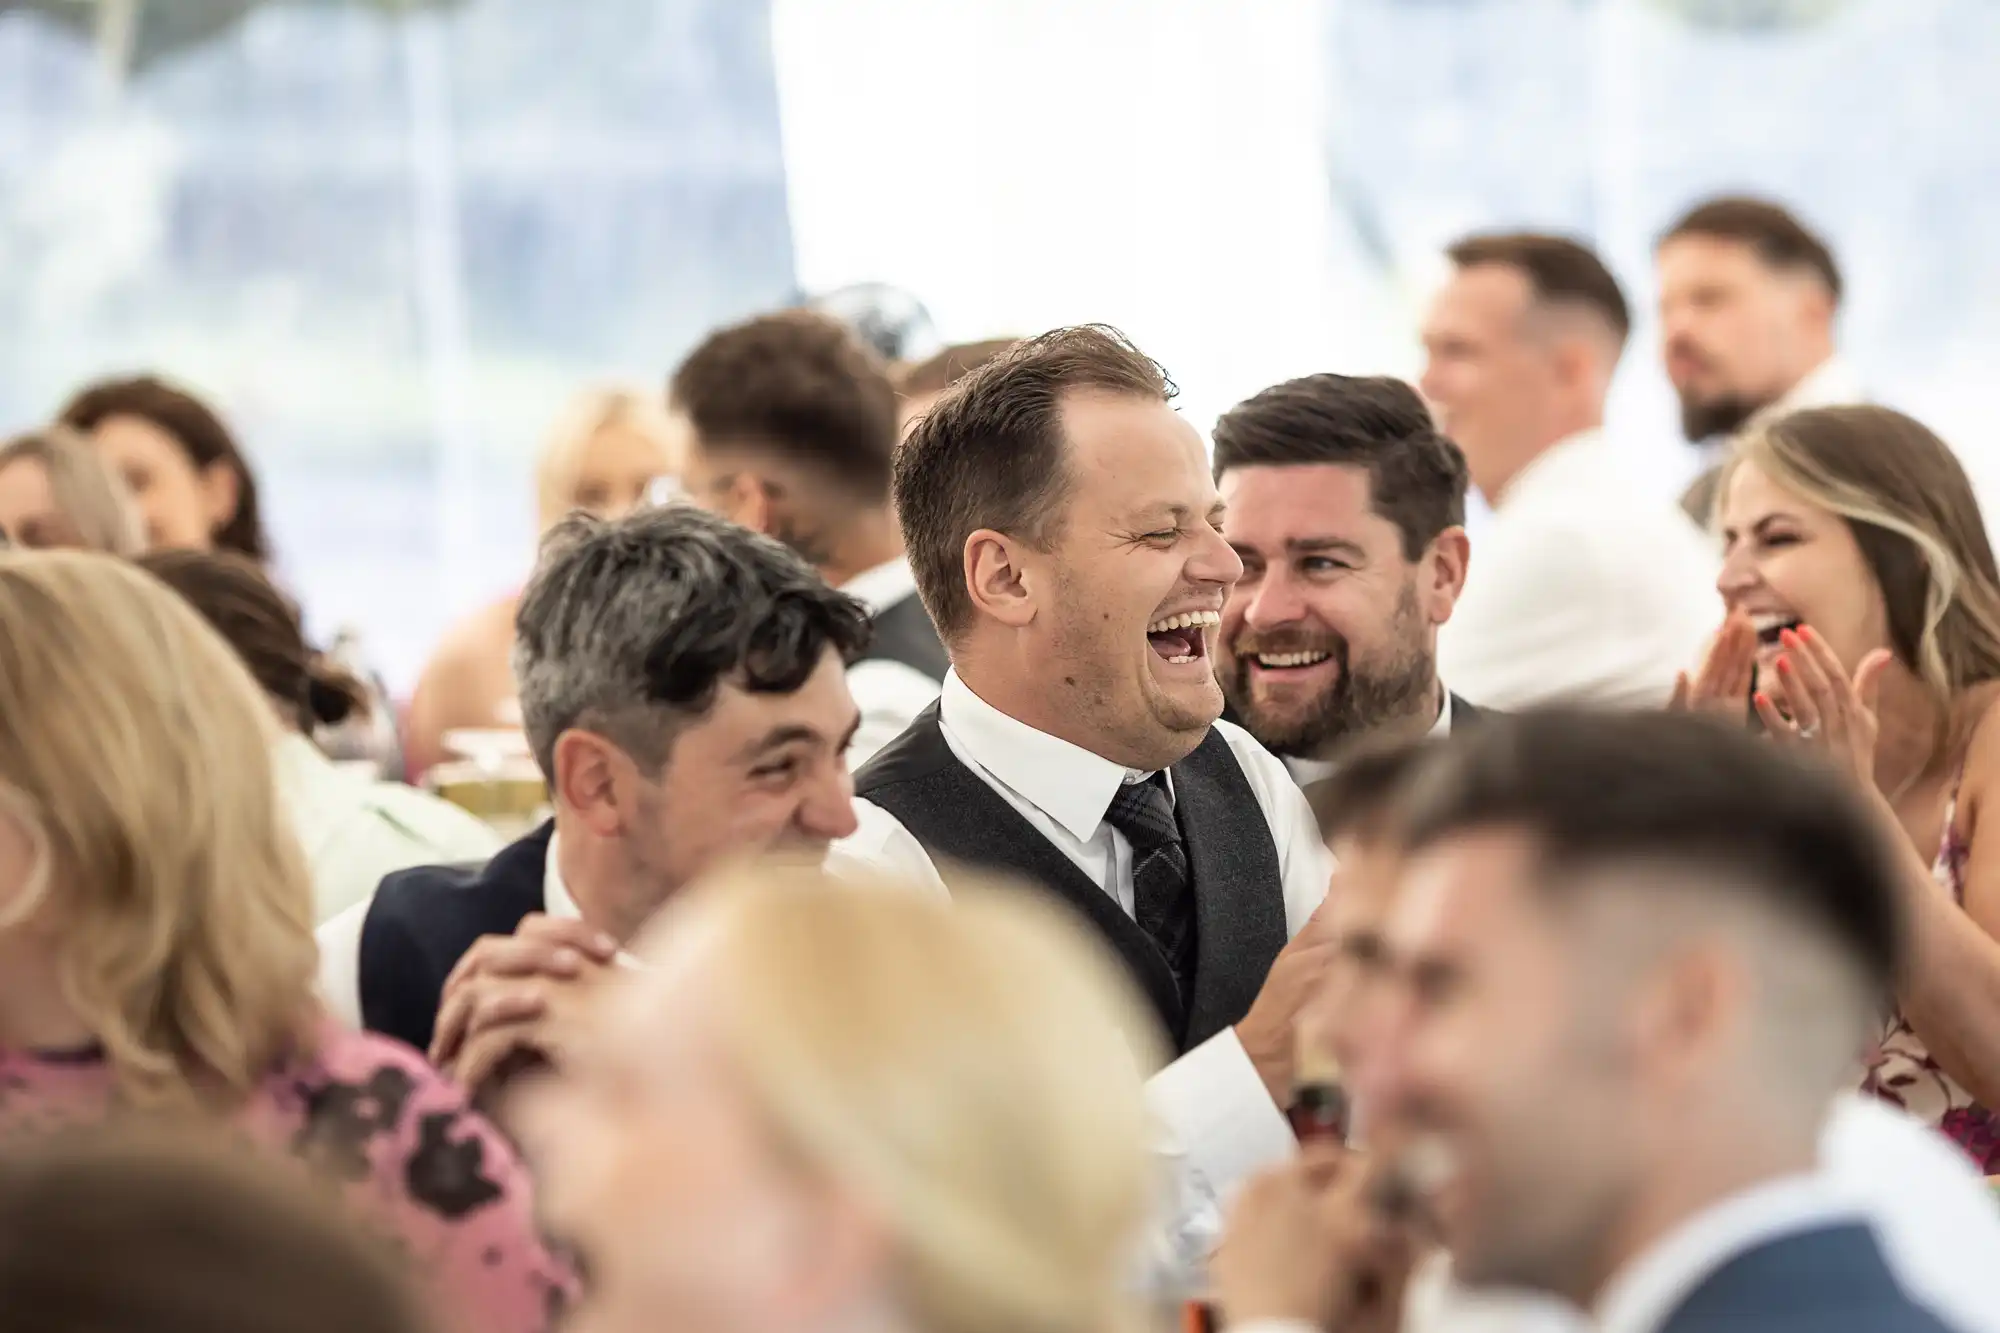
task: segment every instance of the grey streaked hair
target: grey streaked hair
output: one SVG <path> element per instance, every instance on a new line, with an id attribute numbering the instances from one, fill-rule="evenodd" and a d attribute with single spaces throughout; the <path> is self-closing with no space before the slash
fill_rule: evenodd
<path id="1" fill-rule="evenodd" d="M 551 529 L 517 612 L 514 664 L 525 730 L 542 771 L 552 779 L 554 744 L 564 731 L 582 727 L 609 738 L 651 774 L 664 764 L 680 723 L 705 713 L 725 681 L 754 692 L 790 693 L 805 682 L 830 648 L 851 662 L 869 642 L 870 622 L 862 603 L 828 587 L 809 564 L 780 544 L 690 505 L 675 503 L 608 521 L 574 513 Z"/>

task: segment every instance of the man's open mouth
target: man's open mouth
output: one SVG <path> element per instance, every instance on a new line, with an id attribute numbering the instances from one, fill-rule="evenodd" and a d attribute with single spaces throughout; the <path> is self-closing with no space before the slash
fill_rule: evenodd
<path id="1" fill-rule="evenodd" d="M 1220 614 L 1214 611 L 1194 611 L 1181 613 L 1160 619 L 1147 627 L 1146 633 L 1153 650 L 1169 663 L 1183 664 L 1206 657 L 1206 631 L 1220 627 Z"/>

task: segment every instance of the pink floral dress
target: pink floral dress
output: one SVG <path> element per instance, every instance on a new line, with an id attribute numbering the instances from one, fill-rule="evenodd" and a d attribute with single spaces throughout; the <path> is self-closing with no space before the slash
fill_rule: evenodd
<path id="1" fill-rule="evenodd" d="M 1892 1014 L 1878 1049 L 1871 1059 L 1862 1090 L 1897 1106 L 1936 1127 L 1968 1153 L 1987 1177 L 2000 1175 L 2000 1116 L 1978 1103 L 1942 1069 L 1900 1012 Z M 1958 784 L 1955 780 L 1946 808 L 1943 840 L 1933 868 L 1933 878 L 1962 909 L 1964 901 L 1964 873 L 1970 849 L 1956 827 Z"/>
<path id="2" fill-rule="evenodd" d="M 445 1078 L 400 1043 L 327 1023 L 316 1055 L 273 1073 L 234 1120 L 236 1133 L 265 1150 L 289 1156 L 337 1191 L 359 1219 L 393 1242 L 407 1258 L 414 1278 L 429 1295 L 440 1327 L 460 1333 L 545 1333 L 574 1293 L 575 1277 L 545 1246 L 535 1227 L 529 1179 L 510 1145 Z M 0 1140 L 104 1121 L 117 1110 L 110 1071 L 96 1052 L 56 1055 L 0 1052 Z"/>

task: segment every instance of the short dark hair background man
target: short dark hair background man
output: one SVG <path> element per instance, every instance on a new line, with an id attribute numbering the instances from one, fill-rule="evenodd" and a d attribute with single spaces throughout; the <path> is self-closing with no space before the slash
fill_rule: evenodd
<path id="1" fill-rule="evenodd" d="M 1692 444 L 1727 440 L 1758 421 L 1793 409 L 1852 404 L 1864 398 L 1854 372 L 1835 350 L 1835 323 L 1844 290 L 1842 274 L 1828 244 L 1780 204 L 1748 196 L 1721 196 L 1698 204 L 1668 227 L 1656 248 L 1663 357 L 1666 371 L 1680 400 L 1683 432 Z M 1682 500 L 1692 518 L 1705 525 L 1713 508 L 1716 471 L 1712 466 L 1690 488 Z"/>
<path id="2" fill-rule="evenodd" d="M 696 502 L 788 545 L 813 564 L 827 582 L 867 604 L 875 626 L 871 642 L 851 668 L 849 686 L 863 719 L 850 759 L 857 765 L 898 734 L 932 701 L 949 662 L 914 587 L 890 501 L 891 466 L 898 439 L 898 399 L 885 363 L 847 327 L 825 314 L 793 310 L 763 315 L 719 331 L 702 342 L 675 371 L 669 403 L 683 438 L 683 482 Z"/>
<path id="3" fill-rule="evenodd" d="M 1245 567 L 1225 606 L 1216 666 L 1233 718 L 1282 759 L 1302 785 L 1328 776 L 1339 752 L 1362 738 L 1446 731 L 1471 710 L 1440 686 L 1436 658 L 1437 628 L 1448 620 L 1466 580 L 1470 549 L 1464 528 L 1467 469 L 1461 451 L 1438 432 L 1417 392 L 1396 379 L 1317 374 L 1268 388 L 1221 416 L 1213 431 L 1215 475 L 1227 508 L 1223 532 Z"/>
<path id="4" fill-rule="evenodd" d="M 512 934 L 531 915 L 574 919 L 614 949 L 628 940 L 670 895 L 725 855 L 783 847 L 816 854 L 855 828 L 845 747 L 859 720 L 846 686 L 846 662 L 866 642 L 868 623 L 859 603 L 826 587 L 809 566 L 781 545 L 683 503 L 608 522 L 576 514 L 552 530 L 520 605 L 515 663 L 525 729 L 550 790 L 554 819 L 480 868 L 426 867 L 390 875 L 373 898 L 321 927 L 322 993 L 338 1016 L 427 1050 L 446 979 L 478 939 Z"/>
<path id="5" fill-rule="evenodd" d="M 1477 705 L 1506 710 L 1559 702 L 1614 707 L 1664 707 L 1681 668 L 1699 659 L 1717 621 L 1713 582 L 1720 564 L 1714 546 L 1668 498 L 1651 494 L 1633 476 L 1633 459 L 1603 430 L 1607 394 L 1630 328 L 1629 310 L 1613 276 L 1589 247 L 1564 236 L 1511 233 L 1468 236 L 1446 250 L 1454 269 L 1427 314 L 1423 334 L 1427 362 L 1420 385 L 1444 432 L 1465 451 L 1471 480 L 1493 508 L 1451 622 L 1439 635 L 1439 669 L 1452 688 Z"/>

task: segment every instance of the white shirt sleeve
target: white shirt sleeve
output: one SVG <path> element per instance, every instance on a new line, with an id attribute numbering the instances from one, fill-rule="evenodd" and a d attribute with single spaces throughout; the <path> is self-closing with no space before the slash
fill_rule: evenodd
<path id="1" fill-rule="evenodd" d="M 860 715 L 860 723 L 848 752 L 849 768 L 856 769 L 903 732 L 939 696 L 941 684 L 902 662 L 873 659 L 856 663 L 847 670 L 847 683 Z"/>
<path id="2" fill-rule="evenodd" d="M 363 1026 L 359 988 L 359 957 L 361 936 L 369 905 L 367 900 L 337 914 L 318 928 L 316 937 L 320 953 L 319 988 L 322 1000 L 330 1014 L 348 1027 L 359 1030 Z"/>

